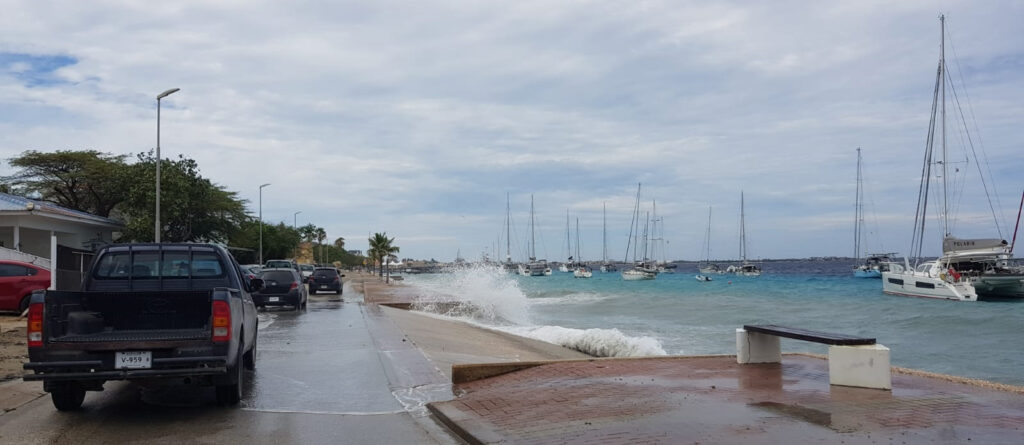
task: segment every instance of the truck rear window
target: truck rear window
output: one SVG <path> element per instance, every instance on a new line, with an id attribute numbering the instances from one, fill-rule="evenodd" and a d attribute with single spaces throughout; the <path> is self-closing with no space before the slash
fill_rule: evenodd
<path id="1" fill-rule="evenodd" d="M 214 252 L 165 251 L 142 251 L 140 252 L 113 252 L 105 254 L 99 261 L 94 271 L 94 277 L 100 279 L 128 279 L 185 278 L 215 278 L 224 276 L 224 268 L 219 257 Z"/>

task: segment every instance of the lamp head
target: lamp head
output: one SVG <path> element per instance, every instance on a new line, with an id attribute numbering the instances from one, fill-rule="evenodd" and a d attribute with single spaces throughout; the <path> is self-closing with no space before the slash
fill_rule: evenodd
<path id="1" fill-rule="evenodd" d="M 173 88 L 165 91 L 157 95 L 156 99 L 159 100 L 176 92 L 180 90 L 180 88 Z"/>

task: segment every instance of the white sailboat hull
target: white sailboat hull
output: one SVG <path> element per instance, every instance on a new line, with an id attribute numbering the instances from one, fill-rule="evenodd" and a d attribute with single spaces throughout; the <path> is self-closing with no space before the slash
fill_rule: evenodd
<path id="1" fill-rule="evenodd" d="M 656 273 L 634 269 L 631 269 L 626 271 L 622 272 L 622 279 L 627 281 L 646 280 L 652 280 L 656 278 Z"/>

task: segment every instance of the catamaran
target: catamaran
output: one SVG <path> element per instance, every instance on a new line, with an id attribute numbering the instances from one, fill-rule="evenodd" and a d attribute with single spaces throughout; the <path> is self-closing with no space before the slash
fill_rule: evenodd
<path id="1" fill-rule="evenodd" d="M 948 77 L 945 61 L 945 16 L 940 16 L 941 39 L 940 54 L 931 110 L 931 116 L 920 185 L 914 231 L 910 252 L 914 259 L 914 267 L 906 257 L 903 264 L 891 264 L 890 271 L 882 272 L 883 292 L 898 295 L 972 301 L 990 297 L 1024 297 L 1024 270 L 1009 264 L 1012 257 L 1012 246 L 1002 239 L 962 239 L 954 237 L 950 232 L 949 209 L 950 205 L 947 181 L 950 171 L 947 161 L 946 126 L 946 93 Z M 941 165 L 941 193 L 942 198 L 940 218 L 943 223 L 942 256 L 934 260 L 920 262 L 924 235 L 929 186 L 933 165 Z M 941 138 L 942 160 L 932 162 L 936 137 Z M 969 132 L 965 132 L 966 142 L 973 144 Z M 996 220 L 996 230 L 1000 231 Z"/>

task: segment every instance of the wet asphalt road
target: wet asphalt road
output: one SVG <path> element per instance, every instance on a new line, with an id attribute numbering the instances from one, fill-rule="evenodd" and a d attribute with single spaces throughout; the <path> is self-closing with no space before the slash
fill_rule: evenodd
<path id="1" fill-rule="evenodd" d="M 346 287 L 345 302 L 327 301 L 324 295 L 310 300 L 307 311 L 271 310 L 261 312 L 256 371 L 246 373 L 245 398 L 238 408 L 217 407 L 213 388 L 178 385 L 145 389 L 123 382 L 107 382 L 103 392 L 88 392 L 81 412 L 58 413 L 47 396 L 0 416 L 0 443 L 275 443 L 349 443 L 404 444 L 458 443 L 422 406 L 422 402 L 450 398 L 450 387 L 434 376 L 417 349 L 387 346 L 398 343 L 394 332 L 388 333 L 388 323 L 376 316 Z M 407 373 L 403 369 L 420 369 L 423 373 Z"/>

